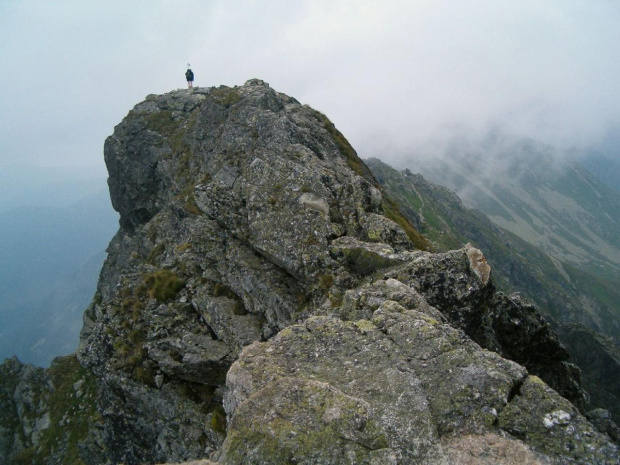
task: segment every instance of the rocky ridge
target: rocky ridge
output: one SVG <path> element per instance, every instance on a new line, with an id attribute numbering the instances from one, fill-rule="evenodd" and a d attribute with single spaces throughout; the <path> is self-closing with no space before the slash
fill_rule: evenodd
<path id="1" fill-rule="evenodd" d="M 106 141 L 104 151 L 113 206 L 121 215 L 119 231 L 110 244 L 95 298 L 85 313 L 78 360 L 96 378 L 98 408 L 79 450 L 85 463 L 158 463 L 208 458 L 220 463 L 468 463 L 469 457 L 499 463 L 617 463 L 619 450 L 608 435 L 581 414 L 588 399 L 579 382 L 579 373 L 547 323 L 532 306 L 496 291 L 485 255 L 471 246 L 437 255 L 382 190 L 348 142 L 324 115 L 254 79 L 239 87 L 198 88 L 149 97 L 134 108 Z"/>
<path id="2" fill-rule="evenodd" d="M 491 222 L 481 211 L 467 208 L 453 192 L 428 182 L 422 176 L 406 170 L 400 172 L 376 159 L 365 161 L 384 190 L 399 203 L 404 214 L 441 252 L 461 247 L 468 242 L 483 250 L 493 266 L 493 281 L 497 288 L 510 292 L 517 291 L 528 300 L 535 302 L 571 355 L 571 360 L 582 370 L 582 381 L 590 396 L 590 406 L 609 410 L 617 420 L 620 416 L 620 362 L 617 345 L 597 332 L 613 336 L 618 334 L 618 318 L 612 304 L 620 301 L 620 295 L 612 283 L 597 278 L 560 261 Z"/>

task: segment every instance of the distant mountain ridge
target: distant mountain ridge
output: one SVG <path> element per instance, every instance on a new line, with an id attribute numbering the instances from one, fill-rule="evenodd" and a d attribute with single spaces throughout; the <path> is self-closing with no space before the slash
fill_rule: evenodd
<path id="1" fill-rule="evenodd" d="M 608 186 L 616 190 L 616 192 L 620 193 L 620 162 L 617 155 L 615 158 L 611 156 L 605 156 L 599 153 L 595 152 L 579 158 L 579 161 L 585 168 L 597 177 L 597 178 Z"/>
<path id="2" fill-rule="evenodd" d="M 604 184 L 580 165 L 560 157 L 552 148 L 530 140 L 496 141 L 492 139 L 479 145 L 455 147 L 444 156 L 433 159 L 426 158 L 412 162 L 412 170 L 422 173 L 425 177 L 456 192 L 465 202 L 485 213 L 493 222 L 543 250 L 556 259 L 572 264 L 604 279 L 620 280 L 620 194 Z"/>

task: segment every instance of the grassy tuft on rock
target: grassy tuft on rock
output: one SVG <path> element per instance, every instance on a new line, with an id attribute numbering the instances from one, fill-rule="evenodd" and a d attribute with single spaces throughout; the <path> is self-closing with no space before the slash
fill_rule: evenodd
<path id="1" fill-rule="evenodd" d="M 185 285 L 185 282 L 172 271 L 167 269 L 162 269 L 155 272 L 146 274 L 144 277 L 144 284 L 150 297 L 162 302 L 166 302 L 172 300 Z"/>

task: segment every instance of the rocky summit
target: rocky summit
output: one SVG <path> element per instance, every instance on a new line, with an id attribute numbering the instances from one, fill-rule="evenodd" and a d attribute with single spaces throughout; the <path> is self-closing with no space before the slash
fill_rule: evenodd
<path id="1" fill-rule="evenodd" d="M 23 369 L 13 359 L 0 398 L 18 435 L 2 434 L 0 445 L 6 461 L 18 463 L 65 463 L 70 452 L 72 463 L 125 464 L 198 461 L 228 464 L 562 464 L 567 463 L 616 464 L 620 454 L 609 432 L 612 422 L 587 420 L 588 396 L 580 386 L 580 373 L 552 330 L 533 305 L 495 291 L 491 267 L 481 251 L 471 246 L 438 254 L 403 216 L 344 137 L 324 115 L 254 79 L 238 87 L 198 88 L 150 96 L 134 107 L 106 141 L 104 152 L 113 207 L 120 213 L 120 229 L 111 242 L 95 296 L 85 315 L 78 356 L 80 375 L 66 388 L 66 405 L 81 412 L 79 431 L 72 431 L 71 416 L 47 415 L 44 403 L 14 395 L 25 375 L 47 382 L 45 393 L 55 391 L 46 374 Z M 84 380 L 90 388 L 79 405 L 69 401 Z M 67 446 L 59 452 L 49 440 L 52 431 Z M 31 411 L 27 431 L 20 425 L 20 412 Z"/>

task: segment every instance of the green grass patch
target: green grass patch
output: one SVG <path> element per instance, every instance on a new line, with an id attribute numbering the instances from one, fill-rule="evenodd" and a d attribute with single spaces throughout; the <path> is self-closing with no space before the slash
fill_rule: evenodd
<path id="1" fill-rule="evenodd" d="M 226 433 L 226 415 L 224 410 L 222 406 L 218 404 L 213 411 L 211 422 L 211 427 L 214 431 L 222 433 Z"/>
<path id="2" fill-rule="evenodd" d="M 151 250 L 148 257 L 147 258 L 147 263 L 152 264 L 154 264 L 155 260 L 165 251 L 165 246 L 163 243 L 159 243 L 152 249 Z"/>
<path id="3" fill-rule="evenodd" d="M 221 87 L 212 90 L 210 94 L 218 103 L 227 108 L 229 108 L 240 101 L 242 98 L 242 96 L 238 90 L 236 89 L 225 86 L 219 86 Z"/>
<path id="4" fill-rule="evenodd" d="M 161 111 L 149 114 L 144 117 L 147 122 L 148 128 L 161 134 L 170 134 L 177 131 L 180 126 L 180 121 L 174 119 L 171 111 L 167 110 L 161 110 Z"/>
<path id="5" fill-rule="evenodd" d="M 203 213 L 198 206 L 194 194 L 194 184 L 188 181 L 187 185 L 180 194 L 178 194 L 175 198 L 181 202 L 184 210 L 192 215 L 198 216 Z"/>
<path id="6" fill-rule="evenodd" d="M 191 250 L 192 247 L 191 243 L 187 242 L 185 242 L 176 246 L 176 248 L 177 252 L 182 253 Z"/>
<path id="7" fill-rule="evenodd" d="M 198 206 L 194 197 L 193 193 L 191 193 L 187 195 L 186 200 L 183 206 L 184 210 L 193 215 L 197 216 L 202 214 L 202 212 Z"/>
<path id="8" fill-rule="evenodd" d="M 145 385 L 152 387 L 155 385 L 154 380 L 156 372 L 154 368 L 149 365 L 145 366 L 141 365 L 136 368 L 134 372 L 134 379 L 138 382 Z"/>
<path id="9" fill-rule="evenodd" d="M 330 288 L 334 285 L 334 277 L 331 275 L 326 275 L 321 275 L 319 278 L 319 288 L 325 292 L 326 293 L 328 292 Z"/>
<path id="10" fill-rule="evenodd" d="M 417 249 L 428 251 L 432 251 L 433 247 L 427 239 L 419 233 L 407 218 L 405 218 L 397 204 L 391 198 L 384 194 L 383 203 L 382 202 L 383 211 L 385 216 L 399 225 L 405 232 L 411 241 Z"/>
<path id="11" fill-rule="evenodd" d="M 350 168 L 356 173 L 374 186 L 378 187 L 378 183 L 370 170 L 366 165 L 359 157 L 354 149 L 343 135 L 327 117 L 327 116 L 315 110 L 315 114 L 321 123 L 323 127 L 330 135 L 337 146 L 340 152 L 345 158 Z"/>
<path id="12" fill-rule="evenodd" d="M 175 119 L 171 111 L 167 110 L 161 110 L 161 111 L 145 116 L 148 128 L 160 134 L 163 138 L 164 143 L 168 144 L 172 151 L 173 156 L 180 154 L 187 154 L 192 150 L 186 139 L 187 133 L 195 124 L 195 117 L 193 117 L 187 127 L 182 127 L 182 119 Z"/>
<path id="13" fill-rule="evenodd" d="M 160 302 L 166 302 L 175 298 L 180 290 L 185 286 L 185 281 L 178 277 L 173 271 L 166 269 L 162 269 L 155 272 L 146 274 L 144 276 L 143 286 L 149 296 Z"/>

